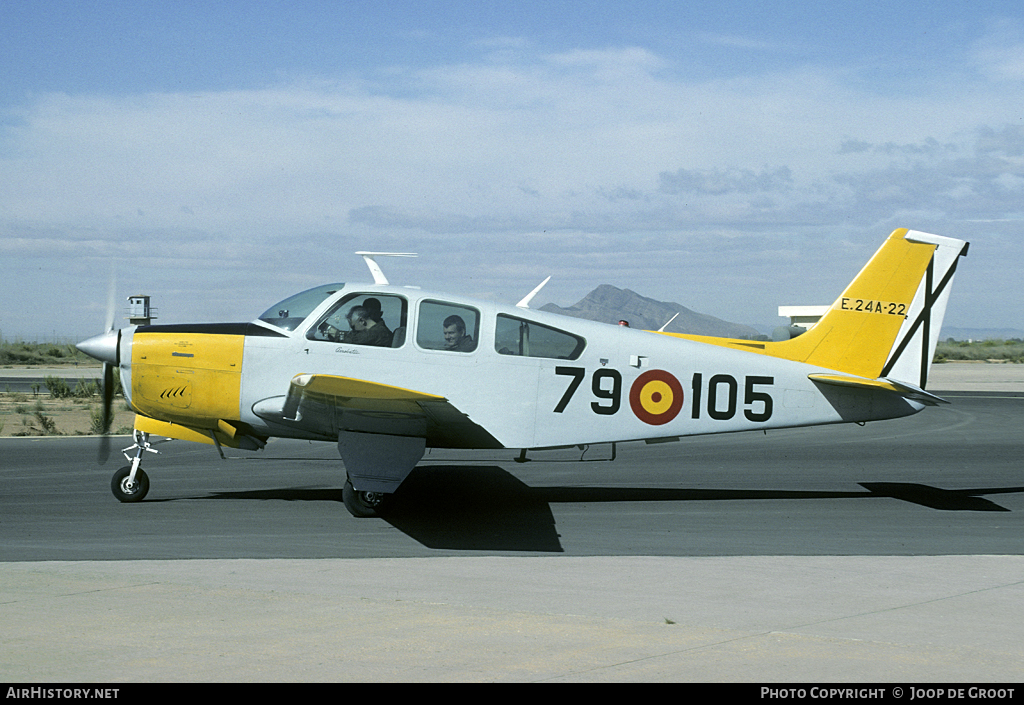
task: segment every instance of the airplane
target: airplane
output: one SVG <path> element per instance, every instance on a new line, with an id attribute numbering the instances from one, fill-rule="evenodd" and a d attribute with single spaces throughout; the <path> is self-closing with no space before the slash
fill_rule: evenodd
<path id="1" fill-rule="evenodd" d="M 547 280 L 514 306 L 389 284 L 376 259 L 411 254 L 360 252 L 373 274 L 373 284 L 328 284 L 304 291 L 275 304 L 250 323 L 143 325 L 114 330 L 109 316 L 106 332 L 80 343 L 77 348 L 104 363 L 104 413 L 108 419 L 116 369 L 126 401 L 135 412 L 134 445 L 123 452 L 131 464 L 115 472 L 110 487 L 120 502 L 141 502 L 151 483 L 140 465 L 155 436 L 258 451 L 273 437 L 336 442 L 346 475 L 342 493 L 345 506 L 356 517 L 377 517 L 429 448 L 533 450 L 636 441 L 663 442 L 694 435 L 872 421 L 902 417 L 946 401 L 924 390 L 958 262 L 970 245 L 962 240 L 897 228 L 815 325 L 797 337 L 773 343 L 634 329 L 533 310 L 528 304 Z"/>

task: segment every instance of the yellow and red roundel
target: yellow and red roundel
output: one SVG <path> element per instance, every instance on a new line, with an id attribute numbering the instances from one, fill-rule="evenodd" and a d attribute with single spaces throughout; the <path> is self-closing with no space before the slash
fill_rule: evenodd
<path id="1" fill-rule="evenodd" d="M 629 397 L 630 407 L 639 419 L 650 425 L 662 425 L 674 419 L 682 408 L 684 397 L 683 389 L 677 379 L 668 372 L 661 370 L 650 370 L 640 375 L 631 386 Z"/>

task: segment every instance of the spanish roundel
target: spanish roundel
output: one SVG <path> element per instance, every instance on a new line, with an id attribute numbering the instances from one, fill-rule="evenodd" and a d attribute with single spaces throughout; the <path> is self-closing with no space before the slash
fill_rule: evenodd
<path id="1" fill-rule="evenodd" d="M 683 405 L 684 395 L 682 387 L 677 379 L 671 374 L 662 370 L 650 370 L 641 374 L 633 383 L 630 389 L 629 400 L 631 409 L 640 420 L 651 425 L 661 425 L 669 422 L 677 416 Z"/>

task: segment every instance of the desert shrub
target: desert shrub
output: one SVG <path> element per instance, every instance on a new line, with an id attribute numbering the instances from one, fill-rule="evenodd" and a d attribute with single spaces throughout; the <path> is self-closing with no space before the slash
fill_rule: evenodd
<path id="1" fill-rule="evenodd" d="M 103 413 L 102 408 L 90 410 L 90 435 L 104 435 L 110 432 L 110 422 L 112 418 L 108 420 L 108 423 L 104 424 Z"/>
<path id="2" fill-rule="evenodd" d="M 88 398 L 100 394 L 100 384 L 94 380 L 79 379 L 72 395 L 76 398 Z"/>
<path id="3" fill-rule="evenodd" d="M 68 383 L 62 378 L 51 376 L 47 376 L 44 381 L 47 388 L 53 398 L 58 399 L 68 398 L 74 395 Z"/>
<path id="4" fill-rule="evenodd" d="M 44 435 L 58 435 L 56 425 L 53 419 L 47 416 L 42 411 L 37 411 L 35 415 L 40 427 L 40 432 Z"/>
<path id="5" fill-rule="evenodd" d="M 13 365 L 31 365 L 64 364 L 71 362 L 78 362 L 90 364 L 95 362 L 71 344 L 43 343 L 30 343 L 19 341 L 0 341 L 0 364 Z"/>

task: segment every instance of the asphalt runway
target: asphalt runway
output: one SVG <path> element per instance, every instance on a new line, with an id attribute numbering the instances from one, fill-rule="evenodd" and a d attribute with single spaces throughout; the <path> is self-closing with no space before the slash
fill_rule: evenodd
<path id="1" fill-rule="evenodd" d="M 114 438 L 110 462 L 97 465 L 95 438 L 17 438 L 0 440 L 0 561 L 281 558 L 390 558 L 446 556 L 772 556 L 1020 555 L 1024 549 L 1024 394 L 947 394 L 953 404 L 928 409 L 911 418 L 876 423 L 690 438 L 672 444 L 619 444 L 612 462 L 610 446 L 530 454 L 531 461 L 517 464 L 514 453 L 432 452 L 409 477 L 380 519 L 354 519 L 341 504 L 342 467 L 334 445 L 276 440 L 260 453 L 227 450 L 230 458 L 221 461 L 214 448 L 177 441 L 159 445 L 160 454 L 144 459 L 152 487 L 145 502 L 121 505 L 109 492 L 110 475 L 125 462 L 116 449 L 130 444 L 128 438 Z"/>

